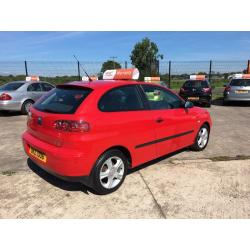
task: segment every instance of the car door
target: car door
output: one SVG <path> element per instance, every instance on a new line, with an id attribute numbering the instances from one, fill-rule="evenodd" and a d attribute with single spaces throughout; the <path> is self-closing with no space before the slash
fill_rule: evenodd
<path id="1" fill-rule="evenodd" d="M 29 96 L 29 98 L 33 100 L 34 101 L 35 101 L 41 97 L 43 93 L 42 91 L 42 87 L 40 83 L 38 82 L 33 82 L 35 83 L 31 83 L 27 88 L 27 92 Z"/>
<path id="2" fill-rule="evenodd" d="M 133 161 L 132 163 L 133 167 L 156 158 L 156 148 L 154 144 L 143 147 L 144 143 L 155 140 L 155 125 L 151 115 L 148 114 L 148 110 L 145 110 L 138 87 L 135 84 L 125 85 L 126 86 L 115 87 L 103 95 L 100 99 L 98 106 L 101 113 L 98 117 L 98 123 L 102 134 L 109 134 L 107 147 L 117 145 L 125 146 L 131 152 Z M 104 139 L 102 143 L 106 143 Z M 102 144 L 101 147 L 105 147 Z"/>
<path id="3" fill-rule="evenodd" d="M 170 91 L 165 88 L 158 86 L 146 84 L 141 85 L 145 97 L 149 105 L 150 111 L 152 116 L 155 123 L 156 135 L 156 140 L 151 143 L 155 143 L 156 147 L 157 157 L 164 155 L 190 145 L 193 141 L 194 137 L 195 115 L 191 110 L 184 108 L 184 102 L 176 95 Z"/>

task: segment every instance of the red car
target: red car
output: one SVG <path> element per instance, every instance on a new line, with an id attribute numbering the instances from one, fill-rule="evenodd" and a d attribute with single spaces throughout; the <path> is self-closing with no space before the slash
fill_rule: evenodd
<path id="1" fill-rule="evenodd" d="M 63 179 L 80 182 L 93 189 L 100 194 L 110 193 L 118 189 L 124 180 L 128 169 L 134 168 L 144 163 L 183 148 L 190 147 L 197 151 L 203 150 L 207 145 L 209 138 L 209 133 L 212 125 L 209 113 L 205 109 L 194 107 L 192 103 L 186 102 L 167 88 L 154 84 L 129 80 L 101 80 L 103 81 L 79 82 L 59 85 L 36 102 L 30 110 L 27 125 L 27 130 L 22 137 L 25 151 L 32 161 L 48 172 Z"/>

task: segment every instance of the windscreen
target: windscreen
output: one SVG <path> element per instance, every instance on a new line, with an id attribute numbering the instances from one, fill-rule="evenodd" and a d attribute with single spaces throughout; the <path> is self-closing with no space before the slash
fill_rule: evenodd
<path id="1" fill-rule="evenodd" d="M 185 88 L 208 88 L 209 86 L 208 87 L 208 83 L 207 81 L 195 80 L 189 80 L 185 82 L 183 86 Z"/>
<path id="2" fill-rule="evenodd" d="M 79 88 L 67 86 L 63 87 L 62 86 L 56 88 L 51 91 L 32 106 L 36 109 L 40 111 L 51 113 L 66 114 L 73 114 L 84 100 L 90 93 L 93 89 L 85 88 Z"/>
<path id="3" fill-rule="evenodd" d="M 5 84 L 1 86 L 0 87 L 0 91 L 14 91 L 21 87 L 24 83 L 25 82 L 10 82 Z"/>
<path id="4" fill-rule="evenodd" d="M 232 86 L 250 86 L 250 79 L 233 79 L 230 84 Z"/>

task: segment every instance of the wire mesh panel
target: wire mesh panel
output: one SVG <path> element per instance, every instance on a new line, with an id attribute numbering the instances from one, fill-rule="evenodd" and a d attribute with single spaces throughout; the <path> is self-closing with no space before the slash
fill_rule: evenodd
<path id="1" fill-rule="evenodd" d="M 15 76 L 20 75 L 25 75 L 25 66 L 24 61 L 1 61 L 0 64 L 0 75 L 3 76 L 7 76 L 11 75 Z"/>
<path id="2" fill-rule="evenodd" d="M 163 81 L 167 83 L 171 83 L 170 87 L 176 89 L 180 88 L 184 81 L 188 79 L 191 74 L 204 74 L 211 77 L 211 83 L 218 87 L 222 87 L 224 83 L 228 81 L 229 76 L 235 73 L 243 73 L 247 66 L 247 61 L 212 61 L 210 66 L 210 61 L 160 61 L 159 66 L 159 73 Z M 58 83 L 67 82 L 78 80 L 85 75 L 82 66 L 86 70 L 89 75 L 102 76 L 102 66 L 105 61 L 81 61 L 79 67 L 77 61 L 27 61 L 27 71 L 28 75 L 35 75 L 40 76 L 40 79 L 49 81 L 56 84 Z M 0 84 L 13 80 L 24 80 L 26 74 L 25 61 L 0 61 Z M 124 61 L 118 61 L 122 68 L 130 68 L 135 66 L 129 61 Z"/>
<path id="3" fill-rule="evenodd" d="M 217 87 L 221 87 L 226 83 L 229 81 L 230 76 L 231 76 L 236 73 L 243 73 L 244 71 L 247 67 L 247 62 L 245 61 L 213 61 L 212 63 L 211 82 Z"/>
<path id="4" fill-rule="evenodd" d="M 52 62 L 44 61 L 28 61 L 27 64 L 28 70 L 28 74 L 30 75 L 34 75 L 47 77 L 66 76 L 77 76 L 78 74 L 77 67 L 77 63 L 73 61 L 56 61 Z"/>

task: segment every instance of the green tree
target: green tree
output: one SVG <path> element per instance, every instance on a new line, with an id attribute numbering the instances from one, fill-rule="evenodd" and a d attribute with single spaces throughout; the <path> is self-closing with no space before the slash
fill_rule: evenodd
<path id="1" fill-rule="evenodd" d="M 120 63 L 116 62 L 116 61 L 109 60 L 107 61 L 102 64 L 101 72 L 105 72 L 106 70 L 113 69 L 120 69 L 121 67 Z"/>
<path id="2" fill-rule="evenodd" d="M 157 69 L 158 69 L 157 65 L 159 61 L 158 62 L 159 59 L 163 59 L 163 55 L 157 53 L 159 52 L 158 47 L 156 43 L 150 41 L 150 39 L 146 37 L 139 42 L 135 44 L 134 48 L 131 53 L 130 58 L 132 63 L 135 67 L 139 69 L 140 73 L 140 77 L 141 81 L 145 76 L 154 76 L 158 75 Z"/>

